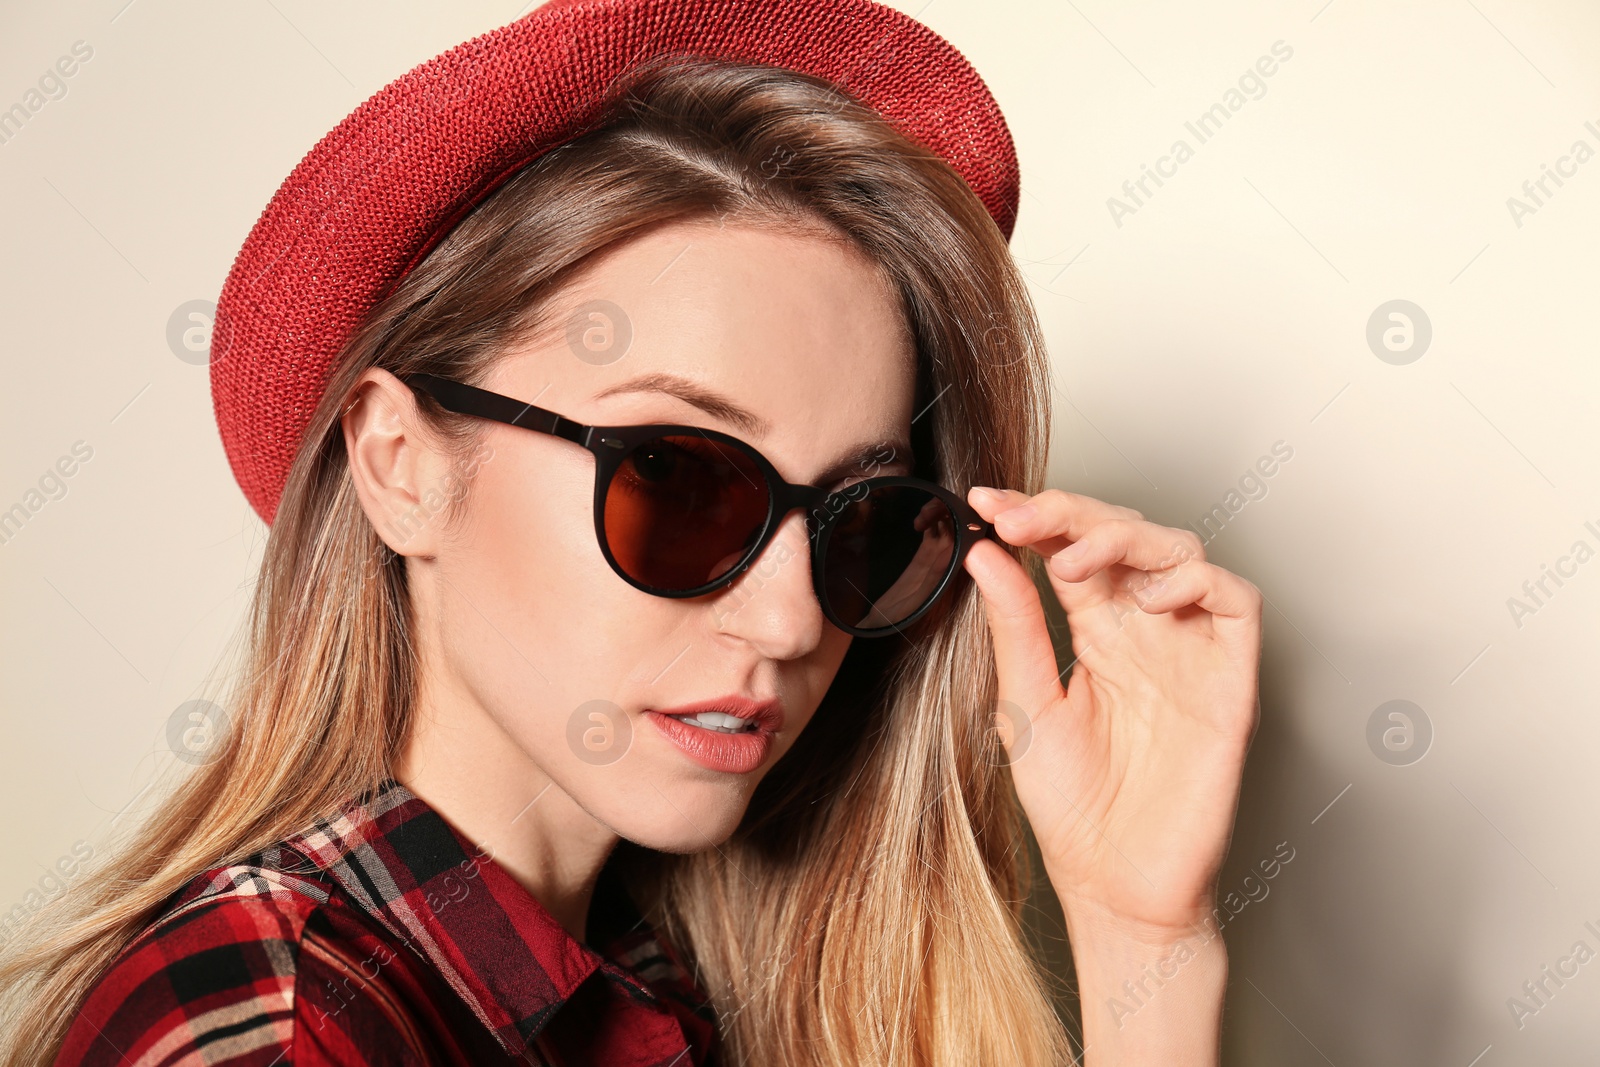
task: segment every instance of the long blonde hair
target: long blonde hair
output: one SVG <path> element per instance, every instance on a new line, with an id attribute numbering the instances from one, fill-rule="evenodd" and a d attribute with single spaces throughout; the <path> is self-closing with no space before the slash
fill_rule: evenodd
<path id="1" fill-rule="evenodd" d="M 368 367 L 438 373 L 477 383 L 508 345 L 543 328 L 549 299 L 593 253 L 662 222 L 715 215 L 842 234 L 876 261 L 899 293 L 918 354 L 918 472 L 961 491 L 977 483 L 1040 491 L 1049 429 L 1047 361 L 1029 298 L 1000 230 L 953 168 L 824 81 L 777 68 L 684 58 L 650 63 L 614 91 L 604 121 L 520 171 L 467 215 L 370 314 L 343 353 L 299 451 L 271 529 L 252 605 L 243 668 L 227 700 L 231 726 L 215 758 L 190 772 L 103 865 L 83 875 L 46 908 L 0 962 L 0 985 L 11 987 L 4 1064 L 48 1062 L 90 987 L 171 896 L 204 869 L 235 861 L 295 832 L 388 775 L 408 731 L 413 697 L 411 626 L 404 560 L 385 549 L 360 506 L 348 475 L 340 418 L 353 382 Z M 997 698 L 989 633 L 976 590 L 968 583 L 899 638 L 855 642 L 810 726 L 758 788 L 742 824 L 720 849 L 674 856 L 625 845 L 620 854 L 642 904 L 695 967 L 721 1018 L 725 1063 L 766 1067 L 843 1064 L 901 1067 L 1046 1066 L 1072 1061 L 1065 1030 L 1051 1003 L 1052 979 L 1031 956 L 1020 925 L 1029 874 L 1018 805 L 989 723 Z M 465 458 L 482 425 L 427 405 L 423 413 Z"/>

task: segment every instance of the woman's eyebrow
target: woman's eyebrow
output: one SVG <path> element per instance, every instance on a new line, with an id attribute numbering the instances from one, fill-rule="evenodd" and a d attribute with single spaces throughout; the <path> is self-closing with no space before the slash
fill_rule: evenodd
<path id="1" fill-rule="evenodd" d="M 665 393 L 682 400 L 754 436 L 764 436 L 770 429 L 770 423 L 723 394 L 683 377 L 665 372 L 651 372 L 610 386 L 593 395 L 595 400 L 623 393 L 644 391 Z"/>
<path id="2" fill-rule="evenodd" d="M 720 392 L 678 375 L 667 372 L 651 372 L 611 385 L 594 394 L 594 400 L 629 392 L 659 392 L 676 397 L 753 436 L 764 436 L 771 428 L 771 423 Z M 826 485 L 854 474 L 863 473 L 868 477 L 873 476 L 877 468 L 896 465 L 912 466 L 912 452 L 909 444 L 903 437 L 886 442 L 862 445 L 818 475 L 814 484 Z"/>
<path id="3" fill-rule="evenodd" d="M 885 467 L 903 467 L 908 471 L 915 469 L 909 444 L 901 440 L 862 446 L 843 459 L 815 477 L 811 484 L 826 487 L 853 475 L 867 478 L 879 476 Z"/>

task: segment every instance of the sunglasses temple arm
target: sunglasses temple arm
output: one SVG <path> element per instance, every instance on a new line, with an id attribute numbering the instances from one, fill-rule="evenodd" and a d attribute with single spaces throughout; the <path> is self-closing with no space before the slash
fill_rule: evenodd
<path id="1" fill-rule="evenodd" d="M 986 538 L 998 540 L 994 525 L 981 517 L 971 506 L 963 503 L 963 509 L 964 513 L 959 516 L 962 526 L 974 545 L 977 540 Z"/>

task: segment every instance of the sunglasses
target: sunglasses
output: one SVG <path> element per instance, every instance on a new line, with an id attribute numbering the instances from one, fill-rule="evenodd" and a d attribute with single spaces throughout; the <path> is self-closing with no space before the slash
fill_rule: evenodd
<path id="1" fill-rule="evenodd" d="M 606 561 L 625 582 L 649 594 L 671 598 L 693 598 L 727 587 L 762 554 L 790 510 L 806 508 L 814 590 L 826 618 L 840 629 L 859 637 L 878 637 L 897 632 L 926 613 L 951 586 L 966 552 L 994 528 L 957 494 L 933 482 L 905 476 L 871 477 L 836 491 L 785 481 L 766 457 L 749 444 L 721 431 L 682 425 L 590 426 L 498 393 L 426 373 L 412 373 L 402 379 L 449 410 L 544 433 L 581 445 L 595 456 L 594 520 L 599 545 Z"/>

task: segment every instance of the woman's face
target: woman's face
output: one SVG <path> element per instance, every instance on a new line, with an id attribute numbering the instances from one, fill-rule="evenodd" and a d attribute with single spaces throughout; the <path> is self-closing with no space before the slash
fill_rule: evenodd
<path id="1" fill-rule="evenodd" d="M 810 721 L 853 639 L 826 621 L 814 596 L 804 511 L 792 511 L 763 555 L 728 588 L 695 599 L 667 599 L 646 594 L 624 582 L 601 557 L 593 522 L 594 458 L 576 443 L 488 421 L 458 528 L 418 539 L 429 551 L 409 560 L 424 676 L 421 709 L 451 753 L 423 757 L 453 761 L 459 774 L 523 798 L 545 783 L 614 834 L 664 851 L 698 851 L 724 840 L 739 822 L 754 788 Z M 910 438 L 915 357 L 893 291 L 861 254 L 832 240 L 713 220 L 667 225 L 605 254 L 560 298 L 551 334 L 516 348 L 498 363 L 483 386 L 587 424 L 683 423 L 726 431 L 756 446 L 788 481 L 833 487 L 871 475 L 911 473 L 903 446 L 890 464 L 850 462 Z M 776 701 L 783 717 L 760 764 L 747 771 L 708 767 L 670 738 L 675 731 L 695 747 L 700 729 L 646 714 L 723 697 Z"/>

